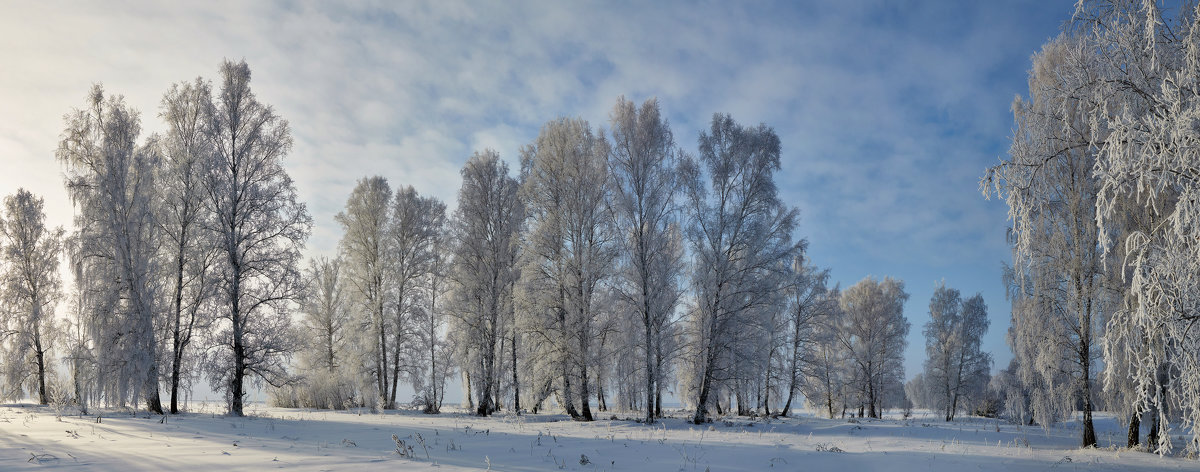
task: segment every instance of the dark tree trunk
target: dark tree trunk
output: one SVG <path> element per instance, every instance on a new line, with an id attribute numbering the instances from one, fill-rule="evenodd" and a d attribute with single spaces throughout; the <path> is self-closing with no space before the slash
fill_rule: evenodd
<path id="1" fill-rule="evenodd" d="M 243 378 L 245 370 L 245 355 L 243 341 L 243 319 L 240 310 L 241 280 L 240 265 L 233 259 L 234 268 L 231 306 L 232 344 L 234 366 L 230 379 L 230 394 L 231 398 L 230 415 L 238 417 L 244 416 L 243 409 Z"/>
<path id="2" fill-rule="evenodd" d="M 581 400 L 580 411 L 580 417 L 578 419 L 585 421 L 593 421 L 593 416 L 590 407 L 590 390 L 586 362 L 585 360 L 581 368 L 581 374 L 580 396 Z"/>
<path id="3" fill-rule="evenodd" d="M 710 392 L 712 359 L 706 363 L 698 398 L 696 404 L 696 410 L 693 419 L 693 424 L 704 424 L 707 420 L 707 409 Z M 720 405 L 717 404 L 718 414 L 720 414 Z M 712 357 L 710 355 L 705 357 Z"/>
<path id="4" fill-rule="evenodd" d="M 580 419 L 579 413 L 576 409 L 574 403 L 574 392 L 571 385 L 569 368 L 566 359 L 563 359 L 561 368 L 562 372 L 563 391 L 559 395 L 563 407 L 568 415 L 575 419 Z"/>
<path id="5" fill-rule="evenodd" d="M 1082 447 L 1096 447 L 1097 441 L 1093 423 L 1090 375 L 1090 360 L 1088 344 L 1085 342 L 1081 350 L 1083 377 L 1083 386 L 1081 394 L 1083 398 L 1083 428 Z"/>
<path id="6" fill-rule="evenodd" d="M 179 413 L 178 406 L 178 400 L 180 376 L 180 367 L 179 350 L 178 347 L 172 361 L 171 386 L 170 411 L 173 415 Z"/>
<path id="7" fill-rule="evenodd" d="M 36 326 L 34 335 L 35 341 L 35 351 L 38 374 L 39 404 L 44 405 L 48 405 L 48 398 L 45 379 L 45 352 L 42 348 L 40 333 L 40 329 Z"/>
<path id="8" fill-rule="evenodd" d="M 1127 447 L 1134 448 L 1139 445 L 1140 427 L 1140 421 L 1139 414 L 1136 412 L 1131 415 L 1129 423 L 1127 438 Z"/>
<path id="9" fill-rule="evenodd" d="M 388 356 L 386 324 L 384 317 L 384 310 L 380 301 L 376 306 L 377 315 L 379 342 L 379 350 L 376 360 L 376 365 L 377 371 L 376 376 L 378 392 L 380 400 L 380 407 L 386 409 L 388 397 Z"/>
<path id="10" fill-rule="evenodd" d="M 518 378 L 517 349 L 517 334 L 516 336 L 515 328 L 512 336 L 511 349 L 512 371 L 512 378 L 514 393 L 514 405 L 513 410 L 518 416 L 521 412 L 520 397 L 520 391 Z"/>
<path id="11" fill-rule="evenodd" d="M 596 392 L 598 404 L 598 410 L 604 412 L 602 411 L 607 411 L 607 407 L 605 399 L 605 395 L 602 380 L 598 371 L 596 379 Z"/>
<path id="12" fill-rule="evenodd" d="M 655 404 L 654 400 L 655 388 L 655 375 L 656 375 L 653 355 L 654 351 L 653 344 L 653 338 L 652 321 L 649 313 L 648 290 L 643 277 L 642 289 L 644 302 L 642 307 L 643 311 L 643 315 L 646 356 L 646 379 L 645 383 L 646 391 L 646 403 L 645 422 L 649 424 L 653 423 L 655 418 Z"/>
<path id="13" fill-rule="evenodd" d="M 233 350 L 234 364 L 230 382 L 231 404 L 230 411 L 231 415 L 239 417 L 244 416 L 243 409 L 243 402 L 244 390 L 243 379 L 245 367 L 244 347 L 242 340 L 242 327 L 240 323 L 234 323 L 234 339 Z"/>
<path id="14" fill-rule="evenodd" d="M 1149 451 L 1153 452 L 1159 447 L 1159 440 L 1160 418 L 1158 414 L 1154 414 L 1150 429 L 1147 438 L 1147 446 Z"/>
<path id="15" fill-rule="evenodd" d="M 397 404 L 396 400 L 398 381 L 401 369 L 400 361 L 401 341 L 401 332 L 403 331 L 400 327 L 404 325 L 403 315 L 404 309 L 404 299 L 402 296 L 398 301 L 396 309 L 396 328 L 394 331 L 394 336 L 392 350 L 392 367 L 390 383 L 390 389 L 386 406 L 387 409 L 395 409 Z M 402 294 L 405 288 L 402 284 L 398 289 Z"/>

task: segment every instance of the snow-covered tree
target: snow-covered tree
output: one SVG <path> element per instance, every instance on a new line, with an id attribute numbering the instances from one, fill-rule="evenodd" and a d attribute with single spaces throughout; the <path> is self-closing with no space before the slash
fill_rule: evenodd
<path id="1" fill-rule="evenodd" d="M 356 338 L 353 333 L 355 329 L 349 309 L 341 260 L 337 258 L 320 257 L 311 260 L 304 274 L 305 284 L 303 293 L 299 300 L 300 322 L 296 336 L 300 340 L 297 347 L 300 372 L 298 382 L 271 391 L 272 400 L 277 406 L 339 409 L 358 404 L 359 400 L 357 389 L 359 371 L 353 343 Z"/>
<path id="2" fill-rule="evenodd" d="M 532 301 L 534 343 L 544 349 L 542 372 L 557 371 L 559 402 L 574 419 L 593 420 L 588 400 L 591 395 L 589 367 L 593 358 L 595 321 L 600 312 L 597 298 L 600 283 L 614 272 L 617 237 L 608 212 L 610 177 L 607 160 L 611 148 L 602 133 L 594 133 L 587 122 L 581 119 L 558 118 L 544 125 L 535 142 L 522 149 L 523 196 L 530 216 L 523 275 L 527 299 Z"/>
<path id="3" fill-rule="evenodd" d="M 324 371 L 332 375 L 347 364 L 343 360 L 348 341 L 347 331 L 350 327 L 340 258 L 330 259 L 325 256 L 311 260 L 305 275 L 306 281 L 304 295 L 300 302 L 300 312 L 303 317 L 302 324 L 307 344 L 301 360 L 308 370 Z"/>
<path id="4" fill-rule="evenodd" d="M 251 68 L 244 62 L 225 61 L 220 68 L 220 87 L 209 126 L 213 158 L 204 178 L 205 201 L 213 215 L 209 228 L 216 236 L 219 255 L 215 268 L 221 305 L 217 336 L 219 346 L 207 368 L 213 385 L 226 393 L 230 414 L 242 416 L 246 377 L 250 375 L 278 387 L 287 380 L 284 362 L 296 345 L 290 334 L 290 313 L 295 300 L 301 295 L 302 282 L 298 265 L 302 248 L 312 224 L 304 204 L 298 201 L 294 184 L 282 164 L 292 145 L 288 124 L 269 106 L 258 101 L 250 88 Z"/>
<path id="5" fill-rule="evenodd" d="M 800 392 L 803 385 L 806 360 L 814 358 L 819 355 L 815 350 L 819 349 L 817 339 L 821 318 L 831 311 L 828 287 L 829 269 L 822 269 L 807 263 L 803 257 L 796 257 L 792 264 L 791 271 L 792 280 L 788 287 L 789 297 L 786 316 L 782 327 L 787 334 L 785 349 L 785 371 L 782 379 L 786 382 L 786 399 L 780 414 L 785 417 L 789 414 L 795 395 Z"/>
<path id="6" fill-rule="evenodd" d="M 990 323 L 987 306 L 981 294 L 977 293 L 964 301 L 961 312 L 962 320 L 961 342 L 955 346 L 956 352 L 959 356 L 956 362 L 959 367 L 954 376 L 958 397 L 952 400 L 952 404 L 957 405 L 962 404 L 969 408 L 982 398 L 990 379 L 993 362 L 991 354 L 981 350 L 982 338 L 990 327 Z M 959 398 L 966 400 L 960 404 Z"/>
<path id="7" fill-rule="evenodd" d="M 961 405 L 967 407 L 967 402 L 959 403 L 963 398 L 983 389 L 989 376 L 991 355 L 980 350 L 981 340 L 989 325 L 986 306 L 981 295 L 976 295 L 964 302 L 958 290 L 946 287 L 943 281 L 934 292 L 929 307 L 930 321 L 925 325 L 926 349 L 927 356 L 924 375 L 932 402 L 923 406 L 942 410 L 946 421 L 951 421 Z"/>
<path id="8" fill-rule="evenodd" d="M 1114 298 L 1103 282 L 1105 271 L 1096 218 L 1097 195 L 1101 187 L 1096 172 L 1098 142 L 1105 139 L 1105 128 L 1095 126 L 1097 60 L 1082 37 L 1065 34 L 1049 42 L 1035 58 L 1029 79 L 1030 99 L 1018 98 L 1012 104 L 1016 126 L 1008 158 L 989 170 L 982 183 L 985 193 L 998 195 L 1008 203 L 1014 249 L 1015 293 L 1013 319 L 1017 344 L 1023 346 L 1013 352 L 1021 358 L 1022 379 L 1032 385 L 1031 375 L 1039 375 L 1047 390 L 1035 392 L 1034 417 L 1043 424 L 1050 424 L 1073 411 L 1076 403 L 1083 405 L 1083 446 L 1095 446 L 1096 440 L 1092 418 L 1095 371 L 1099 366 L 1099 342 L 1105 322 L 1115 307 Z M 1065 372 L 1067 381 L 1055 378 Z"/>
<path id="9" fill-rule="evenodd" d="M 344 230 L 339 246 L 348 293 L 357 325 L 365 333 L 360 337 L 368 347 L 363 350 L 370 360 L 364 360 L 375 381 L 375 394 L 379 400 L 379 407 L 386 405 L 390 369 L 387 355 L 389 343 L 389 320 L 385 309 L 388 298 L 387 289 L 390 285 L 388 230 L 391 224 L 391 209 L 392 191 L 385 178 L 378 176 L 360 179 L 348 198 L 344 210 L 335 217 Z"/>
<path id="10" fill-rule="evenodd" d="M 55 306 L 62 294 L 61 282 L 58 269 L 63 246 L 63 228 L 46 228 L 43 199 L 22 188 L 4 199 L 3 214 L 0 214 L 0 300 L 4 301 L 0 313 L 0 331 L 6 342 L 0 345 L 0 355 L 4 362 L 4 389 L 0 396 L 7 399 L 21 399 L 24 394 L 36 391 L 39 404 L 48 404 L 46 380 L 52 363 L 49 353 L 56 335 Z"/>
<path id="11" fill-rule="evenodd" d="M 804 353 L 802 391 L 811 408 L 824 410 L 831 419 L 840 411 L 844 412 L 847 404 L 848 387 L 853 371 L 849 361 L 848 352 L 840 341 L 838 334 L 844 325 L 842 320 L 845 315 L 840 306 L 841 290 L 836 286 L 823 295 L 814 316 L 813 330 L 810 341 Z"/>
<path id="12" fill-rule="evenodd" d="M 1099 150 L 1094 169 L 1098 180 L 1097 221 L 1105 251 L 1123 255 L 1121 268 L 1128 286 L 1125 302 L 1108 323 L 1104 352 L 1114 360 L 1105 364 L 1109 379 L 1130 377 L 1135 384 L 1136 411 L 1152 414 L 1151 447 L 1164 454 L 1172 449 L 1169 421 L 1178 416 L 1192 435 L 1186 449 L 1193 454 L 1200 450 L 1200 332 L 1196 326 L 1196 308 L 1200 303 L 1200 248 L 1195 221 L 1200 220 L 1200 207 L 1195 203 L 1200 190 L 1197 146 L 1200 136 L 1195 124 L 1200 114 L 1200 34 L 1199 7 L 1191 1 L 1170 5 L 1153 2 L 1114 1 L 1110 2 L 1079 2 L 1074 23 L 1087 33 L 1085 47 L 1096 70 L 1098 88 L 1092 96 L 1098 103 L 1089 116 L 1095 128 L 1108 131 L 1107 136 L 1094 135 L 1089 143 Z M 1153 223 L 1131 227 L 1125 221 L 1132 207 Z M 1125 353 L 1135 353 L 1129 359 L 1115 359 Z"/>
<path id="13" fill-rule="evenodd" d="M 428 272 L 422 281 L 425 305 L 415 312 L 413 333 L 416 341 L 409 344 L 413 346 L 413 358 L 417 360 L 412 370 L 412 381 L 416 396 L 414 403 L 422 406 L 425 413 L 439 413 L 444 395 L 445 385 L 450 375 L 454 372 L 450 358 L 453 352 L 453 345 L 445 332 L 447 324 L 445 301 L 451 275 L 449 271 L 451 266 L 448 227 L 444 211 L 434 221 L 434 240 L 432 244 L 432 254 L 428 264 Z"/>
<path id="14" fill-rule="evenodd" d="M 160 311 L 159 235 L 154 209 L 159 196 L 154 178 L 160 159 L 155 142 L 139 147 L 140 119 L 138 112 L 125 104 L 122 96 L 105 96 L 101 85 L 95 85 L 89 94 L 87 107 L 67 114 L 66 127 L 56 153 L 57 158 L 67 165 L 66 186 L 77 207 L 76 228 L 81 263 L 86 265 L 84 283 L 93 294 L 94 303 L 89 305 L 89 328 L 97 353 L 103 392 L 108 400 L 117 403 L 144 398 L 147 409 L 160 414 L 158 349 L 154 323 Z"/>
<path id="15" fill-rule="evenodd" d="M 910 325 L 903 313 L 903 305 L 910 295 L 904 291 L 904 282 L 887 276 L 881 282 L 872 277 L 867 277 L 843 292 L 840 304 L 844 315 L 837 337 L 846 352 L 855 372 L 855 386 L 860 396 L 860 416 L 865 405 L 868 417 L 879 418 L 890 387 L 900 384 L 904 376 L 903 367 L 903 354 Z"/>
<path id="16" fill-rule="evenodd" d="M 1009 421 L 1018 424 L 1033 424 L 1034 419 L 1032 415 L 1031 398 L 1032 393 L 1026 384 L 1021 381 L 1019 371 L 1020 371 L 1018 358 L 1014 357 L 1006 368 L 1002 370 L 989 381 L 989 389 L 993 391 L 1001 401 L 1003 414 Z"/>
<path id="17" fill-rule="evenodd" d="M 685 206 L 690 221 L 686 233 L 694 258 L 691 282 L 692 307 L 688 316 L 689 359 L 695 360 L 689 373 L 695 413 L 693 422 L 707 422 L 709 406 L 714 406 L 715 390 L 738 374 L 731 362 L 735 348 L 752 349 L 744 335 L 755 333 L 750 327 L 756 312 L 773 308 L 786 265 L 803 249 L 804 242 L 791 239 L 799 213 L 780 201 L 773 174 L 780 169 L 780 142 L 773 129 L 764 125 L 744 127 L 735 123 L 729 115 L 715 114 L 709 131 L 700 133 L 698 159 L 684 157 L 680 170 L 687 196 Z"/>
<path id="18" fill-rule="evenodd" d="M 216 245 L 211 232 L 205 230 L 210 214 L 204 204 L 203 180 L 212 152 L 208 128 L 213 111 L 211 83 L 198 78 L 194 81 L 174 84 L 162 99 L 159 115 L 168 127 L 158 142 L 164 162 L 157 180 L 161 188 L 161 196 L 156 210 L 160 236 L 164 239 L 161 249 L 165 276 L 171 279 L 165 293 L 169 298 L 166 316 L 161 328 L 166 331 L 170 371 L 169 385 L 171 413 L 178 413 L 181 383 L 188 382 L 190 373 L 196 371 L 195 355 L 188 352 L 194 338 L 211 323 L 214 314 L 210 303 L 214 294 L 214 286 L 211 268 L 217 256 Z"/>
<path id="19" fill-rule="evenodd" d="M 70 237 L 64 245 L 70 264 L 74 283 L 67 315 L 61 321 L 61 342 L 65 351 L 62 356 L 72 387 L 72 402 L 79 407 L 81 414 L 87 414 L 89 404 L 93 401 L 96 390 L 96 365 L 94 353 L 90 346 L 91 338 L 87 328 L 89 295 L 82 272 L 83 266 L 77 263 L 78 252 L 76 248 L 78 240 Z"/>
<path id="20" fill-rule="evenodd" d="M 461 171 L 462 181 L 452 225 L 452 288 L 448 311 L 453 318 L 450 325 L 456 336 L 456 350 L 459 364 L 467 380 L 468 398 L 478 398 L 477 414 L 489 415 L 499 407 L 491 402 L 498 384 L 497 352 L 505 323 L 511 325 L 514 314 L 513 289 L 519 274 L 516 266 L 520 233 L 525 215 L 524 207 L 519 197 L 518 181 L 511 176 L 507 165 L 494 150 L 473 154 Z"/>
<path id="21" fill-rule="evenodd" d="M 676 159 L 673 137 L 666 119 L 661 116 L 657 99 L 648 99 L 639 107 L 620 96 L 610 115 L 612 140 L 612 151 L 609 157 L 613 186 L 613 207 L 618 227 L 625 228 L 620 239 L 621 253 L 617 287 L 621 302 L 640 322 L 638 354 L 644 379 L 645 421 L 654 422 L 657 400 L 662 391 L 664 359 L 659 354 L 680 297 L 679 280 L 682 269 L 682 246 L 679 236 L 674 197 L 678 191 L 676 180 Z"/>
<path id="22" fill-rule="evenodd" d="M 414 324 L 413 320 L 419 310 L 423 310 L 423 281 L 428 275 L 431 262 L 435 256 L 435 241 L 444 224 L 445 216 L 445 205 L 434 198 L 420 196 L 412 186 L 397 190 L 392 205 L 392 214 L 386 237 L 389 262 L 390 282 L 384 289 L 389 292 L 394 304 L 391 331 L 391 350 L 385 354 L 391 357 L 390 385 L 385 384 L 383 395 L 386 399 L 385 408 L 395 408 L 399 377 L 410 360 L 401 354 L 412 350 Z"/>

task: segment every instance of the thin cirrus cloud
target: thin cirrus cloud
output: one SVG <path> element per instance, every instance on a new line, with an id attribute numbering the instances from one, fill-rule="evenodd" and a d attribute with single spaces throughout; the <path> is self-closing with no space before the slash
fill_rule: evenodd
<path id="1" fill-rule="evenodd" d="M 142 111 L 144 134 L 160 131 L 158 102 L 171 83 L 201 76 L 212 79 L 222 58 L 246 59 L 254 72 L 254 91 L 291 123 L 295 144 L 286 165 L 316 222 L 308 253 L 333 254 L 340 231 L 333 219 L 358 178 L 378 174 L 454 204 L 461 164 L 476 150 L 493 147 L 515 167 L 519 146 L 533 140 L 543 123 L 558 116 L 580 116 L 602 127 L 618 94 L 637 101 L 656 95 L 670 120 L 680 147 L 691 152 L 714 112 L 730 112 L 741 124 L 767 123 L 783 140 L 782 196 L 803 212 L 799 234 L 810 239 L 812 260 L 830 268 L 844 287 L 869 274 L 903 277 L 912 296 L 905 312 L 913 324 L 907 364 L 909 376 L 919 369 L 927 301 L 939 279 L 967 293 L 982 291 L 992 307 L 993 328 L 984 346 L 1008 360 L 1002 334 L 1009 318 L 999 275 L 1000 261 L 1008 259 L 1003 203 L 982 200 L 977 177 L 1005 151 L 1012 120 L 1008 104 L 1023 88 L 1030 55 L 1070 17 L 1073 2 L 880 2 L 771 3 L 748 5 L 732 2 L 510 2 L 491 4 L 468 2 L 115 2 L 85 6 L 53 1 L 10 4 L 0 22 L 0 60 L 10 68 L 0 76 L 0 189 L 7 195 L 22 185 L 45 197 L 51 222 L 69 226 L 72 211 L 53 153 L 66 111 L 82 105 L 89 86 L 98 81 Z"/>

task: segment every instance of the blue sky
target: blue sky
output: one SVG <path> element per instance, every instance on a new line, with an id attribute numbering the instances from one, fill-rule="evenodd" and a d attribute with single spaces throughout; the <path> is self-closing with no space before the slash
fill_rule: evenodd
<path id="1" fill-rule="evenodd" d="M 934 285 L 941 280 L 968 295 L 981 291 L 990 308 L 992 328 L 984 343 L 1002 368 L 1012 356 L 1003 341 L 1010 314 L 1000 277 L 1001 263 L 1011 259 L 1005 240 L 1005 204 L 982 199 L 977 179 L 1007 151 L 1013 96 L 1025 93 L 1030 56 L 1070 18 L 1074 1 L 686 2 L 426 2 L 108 2 L 84 5 L 53 1 L 6 5 L 0 29 L 0 193 L 8 195 L 21 185 L 45 197 L 51 222 L 69 226 L 71 210 L 53 154 L 66 112 L 83 104 L 89 86 L 97 81 L 141 110 L 145 132 L 159 131 L 158 102 L 171 83 L 202 76 L 213 79 L 222 58 L 245 59 L 252 66 L 255 93 L 291 123 L 296 144 L 286 164 L 315 220 L 309 254 L 333 254 L 340 231 L 333 218 L 359 177 L 378 174 L 454 204 L 459 169 L 473 151 L 492 146 L 511 162 L 546 120 L 575 115 L 607 128 L 608 113 L 619 94 L 636 101 L 658 96 L 680 146 L 691 152 L 714 112 L 727 112 L 743 124 L 765 123 L 775 128 L 783 143 L 783 169 L 777 178 L 784 199 L 802 210 L 798 235 L 809 239 L 811 258 L 845 287 L 869 275 L 903 278 L 912 295 L 905 312 L 912 324 L 906 363 L 909 378 L 920 370 L 924 356 L 922 330 Z"/>

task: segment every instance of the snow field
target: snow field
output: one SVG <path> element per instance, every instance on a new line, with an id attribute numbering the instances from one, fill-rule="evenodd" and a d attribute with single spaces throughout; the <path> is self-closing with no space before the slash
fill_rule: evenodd
<path id="1" fill-rule="evenodd" d="M 832 420 L 809 417 L 778 419 L 725 418 L 700 427 L 685 422 L 683 413 L 651 426 L 625 420 L 575 422 L 562 415 L 529 415 L 480 418 L 461 413 L 426 415 L 416 412 L 329 411 L 271 408 L 253 403 L 246 418 L 196 412 L 167 417 L 111 411 L 95 416 L 61 416 L 51 407 L 8 405 L 0 407 L 0 470 L 95 470 L 104 471 L 183 470 L 465 470 L 692 471 L 821 470 L 956 471 L 960 470 L 1029 471 L 1056 470 L 1200 470 L 1200 462 L 1113 448 L 1077 449 L 1078 432 L 1070 426 L 1046 430 L 979 418 L 966 418 L 950 423 L 936 421 L 933 414 L 908 420 Z M 1123 441 L 1121 426 L 1111 416 L 1098 416 L 1097 429 L 1103 446 Z M 217 410 L 218 406 L 206 405 L 199 409 Z M 396 452 L 402 440 L 404 455 Z"/>

